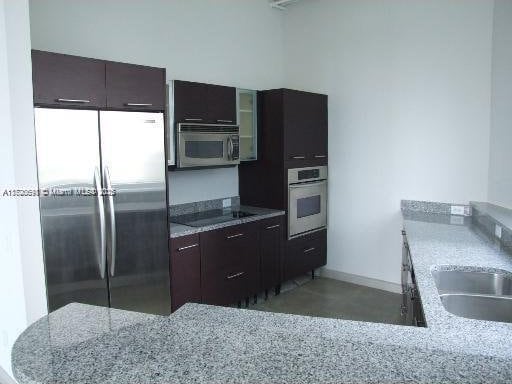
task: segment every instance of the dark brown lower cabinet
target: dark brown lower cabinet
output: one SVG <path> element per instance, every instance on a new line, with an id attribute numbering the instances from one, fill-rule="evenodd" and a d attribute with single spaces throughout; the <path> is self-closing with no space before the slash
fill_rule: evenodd
<path id="1" fill-rule="evenodd" d="M 322 230 L 294 239 L 288 241 L 286 245 L 286 250 L 283 265 L 283 280 L 285 281 L 306 273 L 312 270 L 320 267 L 326 264 L 327 252 L 327 230 Z"/>
<path id="2" fill-rule="evenodd" d="M 201 233 L 200 237 L 201 249 L 201 278 L 202 302 L 206 304 L 219 305 L 229 305 L 245 299 L 257 293 L 259 286 L 259 263 L 258 222 L 254 222 Z"/>
<path id="3" fill-rule="evenodd" d="M 171 284 L 172 312 L 187 302 L 200 302 L 213 305 L 231 305 L 249 298 L 265 290 L 276 288 L 281 282 L 281 263 L 283 251 L 283 217 L 281 216 L 229 227 L 174 239 L 170 240 L 171 258 Z"/>
<path id="4" fill-rule="evenodd" d="M 173 312 L 186 303 L 191 302 L 201 303 L 201 297 L 200 259 L 201 258 L 199 234 L 195 234 L 170 240 L 171 297 L 171 309 Z"/>
<path id="5" fill-rule="evenodd" d="M 260 291 L 267 290 L 277 287 L 281 282 L 281 259 L 283 239 L 283 217 L 276 217 L 260 221 Z"/>

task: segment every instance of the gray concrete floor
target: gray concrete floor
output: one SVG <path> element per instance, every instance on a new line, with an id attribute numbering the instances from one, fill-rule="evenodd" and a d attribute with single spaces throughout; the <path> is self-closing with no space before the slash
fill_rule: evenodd
<path id="1" fill-rule="evenodd" d="M 269 296 L 267 301 L 258 298 L 258 303 L 248 308 L 256 310 L 312 316 L 394 324 L 402 324 L 400 313 L 401 295 L 385 291 L 326 278 L 317 277 L 313 280 L 309 280 L 276 296 Z"/>

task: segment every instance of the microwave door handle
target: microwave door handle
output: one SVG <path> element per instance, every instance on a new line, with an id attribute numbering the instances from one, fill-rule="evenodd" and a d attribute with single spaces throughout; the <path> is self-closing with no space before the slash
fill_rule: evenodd
<path id="1" fill-rule="evenodd" d="M 227 141 L 228 147 L 228 151 L 227 156 L 228 154 L 228 160 L 232 160 L 233 158 L 233 152 L 234 150 L 233 141 L 231 137 L 228 137 Z"/>

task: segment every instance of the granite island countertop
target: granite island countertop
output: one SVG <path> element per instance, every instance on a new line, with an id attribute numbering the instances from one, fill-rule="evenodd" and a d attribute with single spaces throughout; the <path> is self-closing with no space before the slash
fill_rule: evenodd
<path id="1" fill-rule="evenodd" d="M 253 214 L 253 216 L 235 219 L 220 223 L 198 227 L 193 227 L 172 222 L 172 215 L 170 218 L 170 238 L 176 238 L 184 236 L 208 231 L 246 223 L 284 215 L 285 211 L 255 207 L 244 205 L 239 205 L 237 206 L 226 208 L 227 211 L 238 210 Z"/>
<path id="2" fill-rule="evenodd" d="M 448 383 L 512 382 L 512 324 L 463 319 L 446 312 L 442 305 L 430 271 L 434 268 L 450 268 L 454 266 L 473 266 L 485 269 L 496 268 L 512 271 L 512 258 L 472 226 L 469 219 L 433 214 L 404 213 L 404 223 L 428 327 L 422 328 L 262 312 L 189 303 L 168 318 L 78 304 L 71 304 L 34 323 L 16 340 L 12 357 L 13 372 L 20 383 L 255 383 L 381 383 L 385 382 Z"/>

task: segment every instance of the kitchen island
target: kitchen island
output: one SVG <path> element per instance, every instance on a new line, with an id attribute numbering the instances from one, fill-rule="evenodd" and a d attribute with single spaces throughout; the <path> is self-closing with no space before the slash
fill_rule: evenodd
<path id="1" fill-rule="evenodd" d="M 448 215 L 417 212 L 404 212 L 404 222 L 427 326 L 422 328 L 262 312 L 188 303 L 168 318 L 72 303 L 31 325 L 18 339 L 13 349 L 12 362 L 14 375 L 21 384 L 30 383 L 250 383 L 362 383 L 405 382 L 424 383 L 440 382 L 448 383 L 512 382 L 512 324 L 466 319 L 451 314 L 443 308 L 431 271 L 441 267 L 470 266 L 484 270 L 497 268 L 512 271 L 511 256 L 473 226 L 469 217 L 454 220 Z"/>

